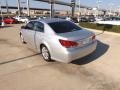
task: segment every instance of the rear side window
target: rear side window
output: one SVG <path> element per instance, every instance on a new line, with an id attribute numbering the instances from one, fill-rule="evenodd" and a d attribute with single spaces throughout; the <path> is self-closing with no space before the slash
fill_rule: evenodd
<path id="1" fill-rule="evenodd" d="M 81 28 L 73 23 L 68 21 L 60 21 L 62 22 L 58 22 L 48 23 L 48 25 L 57 33 L 65 33 L 70 32 L 77 31 L 81 30 Z"/>

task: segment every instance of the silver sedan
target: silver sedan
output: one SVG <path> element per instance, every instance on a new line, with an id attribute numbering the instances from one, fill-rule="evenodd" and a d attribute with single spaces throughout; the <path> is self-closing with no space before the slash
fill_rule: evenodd
<path id="1" fill-rule="evenodd" d="M 27 24 L 26 25 L 21 27 L 20 35 L 21 39 L 22 42 L 31 46 L 36 49 L 36 50 L 42 54 L 43 58 L 47 61 L 54 60 L 66 63 L 68 63 L 74 60 L 81 58 L 90 54 L 96 49 L 97 44 L 97 40 L 95 39 L 95 35 L 94 33 L 87 30 L 83 29 L 72 22 L 66 20 L 53 18 L 51 19 L 37 20 L 31 21 Z"/>

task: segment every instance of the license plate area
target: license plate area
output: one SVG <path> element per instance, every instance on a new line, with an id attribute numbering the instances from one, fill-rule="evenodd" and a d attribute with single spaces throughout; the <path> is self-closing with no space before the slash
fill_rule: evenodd
<path id="1" fill-rule="evenodd" d="M 89 38 L 87 38 L 83 40 L 82 43 L 84 45 L 90 43 L 91 39 Z"/>

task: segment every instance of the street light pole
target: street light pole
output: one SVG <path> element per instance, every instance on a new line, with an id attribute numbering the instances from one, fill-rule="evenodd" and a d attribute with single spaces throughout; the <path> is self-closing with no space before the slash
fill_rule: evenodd
<path id="1" fill-rule="evenodd" d="M 6 0 L 6 4 L 7 14 L 9 13 L 8 6 L 8 1 Z"/>
<path id="2" fill-rule="evenodd" d="M 97 0 L 97 16 L 99 16 L 99 0 Z"/>
<path id="3" fill-rule="evenodd" d="M 97 0 L 97 13 L 99 17 L 99 11 L 101 0 Z"/>
<path id="4" fill-rule="evenodd" d="M 81 1 L 79 0 L 79 10 L 78 21 L 80 21 L 81 10 L 80 6 L 81 7 L 80 3 L 81 5 Z"/>
<path id="5" fill-rule="evenodd" d="M 18 15 L 21 16 L 20 4 L 20 0 L 17 0 L 18 8 Z"/>
<path id="6" fill-rule="evenodd" d="M 53 0 L 48 1 L 50 2 L 50 17 L 51 19 L 54 15 L 54 2 L 56 1 Z"/>
<path id="7" fill-rule="evenodd" d="M 24 16 L 24 7 L 26 6 L 24 6 L 26 2 L 21 2 L 21 3 L 23 7 L 22 12 Z"/>
<path id="8" fill-rule="evenodd" d="M 109 5 L 110 7 L 110 11 L 109 16 L 111 16 L 113 12 L 112 6 L 113 7 L 114 7 L 114 3 L 110 3 Z"/>
<path id="9" fill-rule="evenodd" d="M 71 0 L 72 12 L 72 17 L 74 17 L 75 9 L 75 4 L 76 0 Z"/>
<path id="10" fill-rule="evenodd" d="M 0 1 L 0 8 L 2 20 L 3 21 L 2 9 L 2 6 Z"/>
<path id="11" fill-rule="evenodd" d="M 81 5 L 81 1 L 79 0 L 79 16 L 80 18 L 80 12 L 81 8 L 80 7 L 81 7 L 80 3 Z"/>
<path id="12" fill-rule="evenodd" d="M 0 1 L 0 6 L 1 16 L 2 18 L 2 8 L 1 3 Z"/>
<path id="13" fill-rule="evenodd" d="M 52 0 L 51 0 L 50 4 L 51 2 L 51 15 L 50 15 L 52 19 L 53 15 L 53 4 Z"/>
<path id="14" fill-rule="evenodd" d="M 0 9 L 1 13 L 0 13 L 2 18 L 2 22 L 1 26 L 4 26 L 3 18 L 2 9 L 2 5 L 0 1 Z"/>
<path id="15" fill-rule="evenodd" d="M 120 16 L 120 6 L 118 6 L 118 16 Z"/>
<path id="16" fill-rule="evenodd" d="M 29 17 L 30 15 L 30 7 L 29 0 L 27 0 L 27 13 Z"/>

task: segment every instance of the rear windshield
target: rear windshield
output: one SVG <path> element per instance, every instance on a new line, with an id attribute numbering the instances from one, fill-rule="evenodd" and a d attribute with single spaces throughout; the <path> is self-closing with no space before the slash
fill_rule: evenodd
<path id="1" fill-rule="evenodd" d="M 68 21 L 60 21 L 62 22 L 58 22 L 48 23 L 51 28 L 57 33 L 65 33 L 70 32 L 77 31 L 81 30 L 81 28 L 73 23 Z"/>

